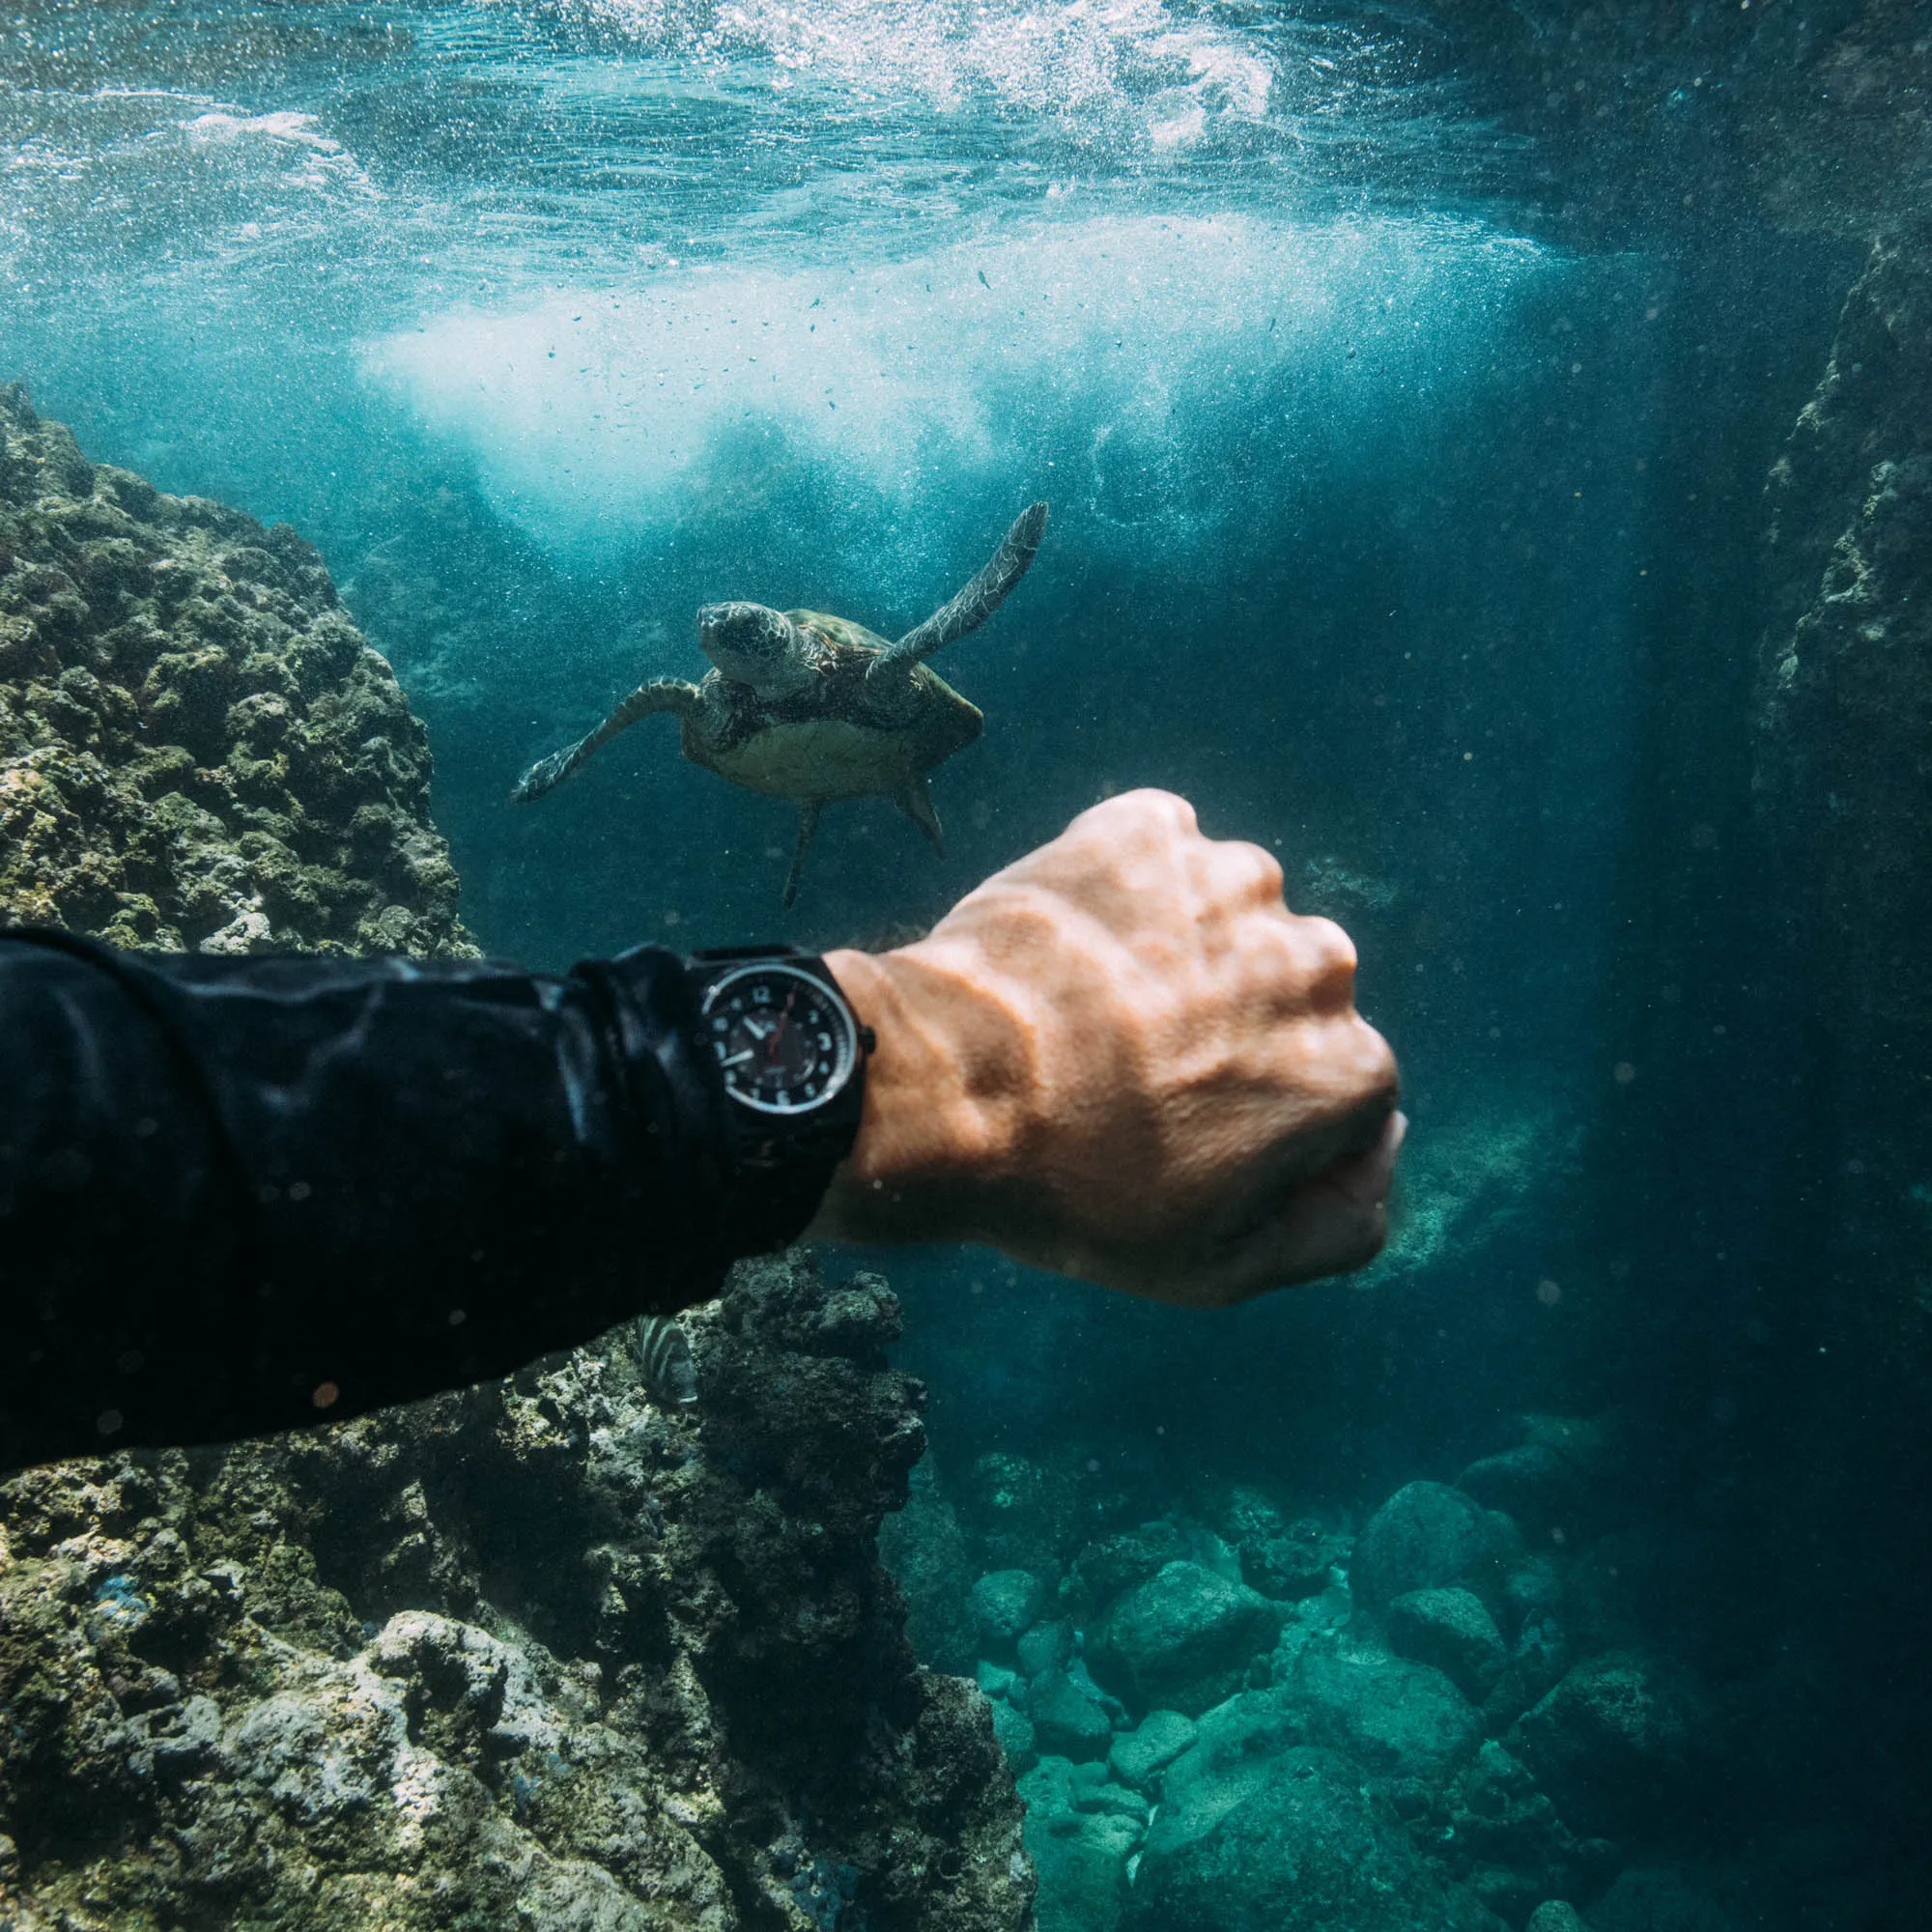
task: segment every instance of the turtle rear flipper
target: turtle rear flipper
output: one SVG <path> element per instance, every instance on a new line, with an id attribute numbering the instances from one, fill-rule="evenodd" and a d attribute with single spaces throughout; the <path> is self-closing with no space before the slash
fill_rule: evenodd
<path id="1" fill-rule="evenodd" d="M 992 558 L 953 598 L 921 624 L 878 655 L 867 675 L 873 685 L 895 671 L 900 672 L 985 622 L 1025 575 L 1036 554 L 1045 527 L 1048 504 L 1038 501 L 1021 513 L 1009 529 Z"/>
<path id="2" fill-rule="evenodd" d="M 679 679 L 657 679 L 642 685 L 622 699 L 597 727 L 574 745 L 555 752 L 534 764 L 510 792 L 511 803 L 530 802 L 554 788 L 605 743 L 640 718 L 664 711 L 685 717 L 701 701 L 698 687 Z"/>
<path id="3" fill-rule="evenodd" d="M 946 845 L 943 832 L 924 774 L 916 772 L 894 795 L 894 802 L 924 834 L 942 858 L 946 857 Z"/>

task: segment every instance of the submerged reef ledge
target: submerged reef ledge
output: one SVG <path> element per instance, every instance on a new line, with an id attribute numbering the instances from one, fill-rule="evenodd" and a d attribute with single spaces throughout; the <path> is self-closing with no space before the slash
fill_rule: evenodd
<path id="1" fill-rule="evenodd" d="M 89 462 L 66 428 L 38 418 L 19 385 L 0 386 L 0 917 L 52 923 L 121 944 L 214 952 L 404 951 L 432 956 L 474 953 L 457 918 L 458 879 L 445 843 L 430 822 L 428 742 L 390 668 L 345 614 L 319 554 L 286 524 L 270 527 L 208 498 L 168 497 L 129 471 Z"/>
<path id="2" fill-rule="evenodd" d="M 582 1928 L 585 1931 L 1017 1932 L 1031 1924 L 1035 1878 L 1021 1846 L 1021 1809 L 982 1695 L 968 1682 L 920 1669 L 904 1635 L 904 1602 L 878 1560 L 877 1533 L 923 1449 L 920 1384 L 885 1365 L 897 1303 L 876 1275 L 829 1288 L 808 1260 L 746 1264 L 720 1301 L 685 1317 L 700 1396 L 660 1408 L 627 1341 L 553 1359 L 512 1379 L 308 1434 L 226 1448 L 50 1464 L 0 1483 L 0 1923 L 15 1931 L 141 1926 Z"/>
<path id="3" fill-rule="evenodd" d="M 976 1686 L 919 1667 L 877 1540 L 923 1449 L 921 1384 L 886 1366 L 897 1303 L 876 1275 L 829 1288 L 808 1261 L 747 1264 L 719 1302 L 684 1317 L 698 1399 L 662 1399 L 626 1336 L 534 1366 L 515 1378 L 288 1438 L 39 1466 L 0 1482 L 0 1932 L 273 1927 L 279 1932 L 1025 1932 L 1036 1893 L 1013 1780 Z M 136 945 L 211 951 L 472 952 L 456 914 L 457 877 L 428 813 L 428 746 L 390 669 L 344 615 L 320 556 L 292 530 L 96 466 L 15 389 L 0 389 L 0 912 Z"/>

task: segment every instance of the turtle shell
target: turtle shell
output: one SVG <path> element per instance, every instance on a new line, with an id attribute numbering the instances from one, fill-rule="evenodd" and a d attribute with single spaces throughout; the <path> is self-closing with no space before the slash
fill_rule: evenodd
<path id="1" fill-rule="evenodd" d="M 732 711 L 727 728 L 703 742 L 688 721 L 683 733 L 686 757 L 749 789 L 799 800 L 832 800 L 893 793 L 976 740 L 984 725 L 981 712 L 923 662 L 911 668 L 887 703 L 868 678 L 868 669 L 888 640 L 849 620 L 802 609 L 784 613 L 818 646 L 820 676 L 810 688 L 779 701 L 761 699 L 750 687 L 726 682 Z"/>

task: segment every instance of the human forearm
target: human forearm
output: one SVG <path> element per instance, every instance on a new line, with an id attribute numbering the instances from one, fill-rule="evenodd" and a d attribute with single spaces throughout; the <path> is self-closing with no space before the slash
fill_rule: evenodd
<path id="1" fill-rule="evenodd" d="M 9 1096 L 0 1157 L 0 1465 L 98 1447 L 220 1438 L 339 1414 L 504 1373 L 643 1308 L 680 1305 L 715 1291 L 725 1265 L 712 1073 L 674 1013 L 684 975 L 670 954 L 647 953 L 564 980 L 479 963 L 163 960 L 0 937 L 0 1090 Z"/>

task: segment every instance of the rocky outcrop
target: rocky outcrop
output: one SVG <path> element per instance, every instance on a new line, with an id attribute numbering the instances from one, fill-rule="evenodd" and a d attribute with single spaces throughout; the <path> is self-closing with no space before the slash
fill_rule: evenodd
<path id="1" fill-rule="evenodd" d="M 51 1464 L 0 1482 L 0 1924 L 14 1932 L 154 1926 L 649 1928 L 1019 1932 L 1033 1915 L 1018 1800 L 979 1690 L 917 1666 L 877 1538 L 923 1450 L 920 1385 L 885 1367 L 897 1306 L 877 1276 L 831 1288 L 803 1261 L 749 1266 L 718 1304 L 686 1317 L 698 1401 L 652 1385 L 624 1337 L 492 1384 L 312 1434 L 205 1451 Z M 0 392 L 0 916 L 53 922 L 127 944 L 226 951 L 466 952 L 453 868 L 429 817 L 427 743 L 388 668 L 343 614 L 320 558 L 295 532 L 93 464 L 15 390 Z"/>
<path id="2" fill-rule="evenodd" d="M 1768 583 L 1773 613 L 1760 661 L 1756 734 L 1758 797 L 1794 913 L 1797 974 L 1832 1062 L 1816 1104 L 1831 1115 L 1843 1223 L 1893 1217 L 1932 1178 L 1919 1162 L 1932 1120 L 1922 1070 L 1932 1060 L 1932 973 L 1923 937 L 1932 929 L 1932 869 L 1926 866 L 1925 827 L 1932 822 L 1932 232 L 1880 243 L 1848 298 L 1828 367 L 1772 476 Z M 1932 1227 L 1932 1209 L 1924 1209 L 1917 1233 Z M 1932 1276 L 1920 1288 L 1932 1305 Z"/>
<path id="3" fill-rule="evenodd" d="M 89 463 L 65 428 L 37 418 L 19 387 L 0 390 L 0 916 L 53 923 L 127 945 L 223 952 L 382 950 L 448 954 L 472 952 L 456 916 L 458 882 L 444 842 L 430 821 L 428 743 L 390 669 L 343 612 L 321 556 L 286 524 L 270 527 L 213 500 L 166 496 L 126 470 Z"/>
<path id="4" fill-rule="evenodd" d="M 1034 1876 L 1020 1849 L 1020 1808 L 978 1690 L 919 1669 L 903 1635 L 904 1605 L 877 1560 L 877 1531 L 923 1449 L 919 1386 L 883 1363 L 897 1308 L 876 1276 L 830 1289 L 805 1261 L 749 1264 L 719 1303 L 686 1317 L 700 1389 L 696 1405 L 657 1407 L 625 1343 L 557 1358 L 514 1379 L 311 1434 L 214 1451 L 54 1464 L 0 1484 L 0 1922 L 18 1926 L 486 1926 L 1002 1932 L 1030 1923 Z"/>

